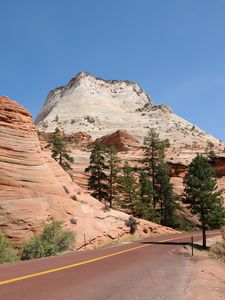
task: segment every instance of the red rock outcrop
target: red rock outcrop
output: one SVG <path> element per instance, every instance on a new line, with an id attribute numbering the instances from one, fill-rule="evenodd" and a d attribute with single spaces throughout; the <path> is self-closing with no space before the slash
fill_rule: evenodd
<path id="1" fill-rule="evenodd" d="M 116 147 L 119 151 L 124 151 L 128 150 L 131 146 L 139 146 L 139 142 L 130 134 L 125 130 L 118 130 L 112 134 L 106 135 L 96 140 L 107 146 L 112 146 Z"/>
<path id="2" fill-rule="evenodd" d="M 42 152 L 36 132 L 31 116 L 26 110 L 14 101 L 10 101 L 7 97 L 0 97 L 0 207 L 0 232 L 4 233 L 12 239 L 15 243 L 19 243 L 37 233 L 42 229 L 43 223 L 53 217 L 64 221 L 66 227 L 76 232 L 76 249 L 90 248 L 102 246 L 112 240 L 123 236 L 129 233 L 129 228 L 124 225 L 129 216 L 124 213 L 112 210 L 105 211 L 104 206 L 81 189 L 77 184 L 72 181 L 70 177 L 48 154 Z M 146 221 L 140 220 L 137 232 L 137 236 L 145 236 L 146 232 L 155 234 L 173 232 L 172 230 Z M 71 223 L 72 217 L 78 221 L 76 225 Z M 85 236 L 86 246 L 84 244 L 84 234 Z"/>
<path id="3" fill-rule="evenodd" d="M 216 173 L 217 177 L 221 178 L 221 177 L 225 176 L 225 157 L 217 157 L 212 160 L 212 165 Z"/>
<path id="4" fill-rule="evenodd" d="M 78 132 L 76 133 L 75 133 L 71 135 L 66 136 L 67 141 L 69 141 L 71 143 L 75 143 L 77 145 L 87 145 L 93 142 L 91 135 L 87 134 L 89 133 L 83 132 Z"/>

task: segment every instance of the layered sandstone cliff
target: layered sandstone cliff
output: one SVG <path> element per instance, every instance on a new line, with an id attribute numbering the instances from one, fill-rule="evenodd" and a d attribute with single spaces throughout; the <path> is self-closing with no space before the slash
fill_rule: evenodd
<path id="1" fill-rule="evenodd" d="M 81 189 L 77 184 L 72 181 L 70 177 L 47 153 L 43 153 L 41 150 L 35 127 L 32 121 L 31 115 L 22 107 L 14 101 L 10 101 L 8 97 L 0 97 L 0 232 L 4 233 L 12 239 L 15 243 L 19 243 L 37 233 L 42 229 L 43 223 L 53 217 L 64 221 L 66 227 L 72 229 L 76 234 L 76 249 L 90 248 L 102 246 L 112 240 L 123 236 L 129 234 L 129 228 L 124 224 L 128 217 L 125 213 L 119 212 L 113 210 L 105 211 L 104 206 Z M 172 230 L 146 221 L 141 220 L 138 228 L 137 235 L 141 236 L 152 233 L 157 234 L 161 233 L 172 232 Z M 77 224 L 72 224 L 71 219 L 75 219 Z"/>

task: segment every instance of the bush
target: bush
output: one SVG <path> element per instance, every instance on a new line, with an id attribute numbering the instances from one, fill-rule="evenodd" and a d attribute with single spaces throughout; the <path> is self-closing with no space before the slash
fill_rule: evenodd
<path id="1" fill-rule="evenodd" d="M 18 259 L 15 252 L 15 249 L 14 249 L 12 244 L 11 241 L 2 234 L 0 234 L 0 263 L 16 261 Z"/>
<path id="2" fill-rule="evenodd" d="M 219 259 L 225 262 L 225 227 L 222 227 L 221 229 L 222 241 L 221 243 L 217 243 L 210 248 L 212 249 L 210 249 L 213 254 Z"/>
<path id="3" fill-rule="evenodd" d="M 24 260 L 35 258 L 37 258 L 54 255 L 70 249 L 72 248 L 74 241 L 74 233 L 70 231 L 66 231 L 62 229 L 62 222 L 53 219 L 50 223 L 45 225 L 42 234 L 38 236 L 32 238 L 28 242 L 24 243 L 22 250 L 21 259 Z"/>
<path id="4" fill-rule="evenodd" d="M 210 248 L 212 249 L 210 249 L 213 254 L 216 255 L 217 258 L 225 262 L 225 242 L 221 243 L 217 243 Z"/>
<path id="5" fill-rule="evenodd" d="M 196 231 L 197 229 L 197 227 L 195 223 L 190 220 L 186 219 L 183 215 L 179 215 L 181 216 L 178 216 L 177 220 L 177 224 L 176 229 L 178 229 L 180 231 L 188 231 L 188 232 L 192 231 Z"/>
<path id="6" fill-rule="evenodd" d="M 77 219 L 74 217 L 73 216 L 70 220 L 71 224 L 72 224 L 76 225 L 77 223 Z"/>
<path id="7" fill-rule="evenodd" d="M 222 226 L 221 231 L 222 238 L 223 240 L 225 244 L 225 227 L 223 227 Z"/>
<path id="8" fill-rule="evenodd" d="M 65 186 L 63 186 L 64 191 L 68 194 L 69 194 L 69 191 L 67 187 Z"/>
<path id="9" fill-rule="evenodd" d="M 128 220 L 125 222 L 126 226 L 130 227 L 130 233 L 133 234 L 134 234 L 137 229 L 138 221 L 132 216 L 130 216 Z"/>
<path id="10" fill-rule="evenodd" d="M 105 205 L 101 208 L 104 213 L 105 211 L 105 213 L 110 211 L 110 206 L 106 205 Z"/>

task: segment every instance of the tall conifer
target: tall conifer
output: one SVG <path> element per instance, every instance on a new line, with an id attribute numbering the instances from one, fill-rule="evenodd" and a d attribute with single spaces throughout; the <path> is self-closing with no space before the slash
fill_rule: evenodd
<path id="1" fill-rule="evenodd" d="M 115 200 L 117 193 L 117 184 L 118 174 L 120 170 L 120 169 L 119 165 L 120 161 L 117 154 L 117 149 L 113 146 L 112 146 L 106 149 L 106 151 L 105 156 L 106 154 L 106 161 L 108 172 L 107 181 L 108 185 L 107 189 L 108 193 L 108 199 L 109 205 L 111 208 L 114 200 Z"/>
<path id="2" fill-rule="evenodd" d="M 127 209 L 131 214 L 135 214 L 135 206 L 137 201 L 138 195 L 138 185 L 132 169 L 128 163 L 129 162 L 125 162 L 124 166 L 122 169 L 122 173 L 120 177 L 118 179 L 118 188 L 120 192 L 120 198 L 121 196 L 120 203 L 121 207 Z"/>
<path id="3" fill-rule="evenodd" d="M 153 206 L 153 194 L 152 183 L 147 174 L 144 170 L 140 171 L 139 183 L 139 187 L 138 200 L 136 203 L 135 209 L 136 213 L 135 215 L 140 218 L 147 219 L 145 220 L 153 221 L 157 222 L 158 220 L 157 213 L 156 215 L 156 210 Z"/>
<path id="4" fill-rule="evenodd" d="M 107 182 L 107 178 L 106 171 L 108 170 L 108 166 L 106 165 L 105 156 L 105 149 L 103 145 L 99 142 L 98 141 L 93 149 L 92 149 L 90 157 L 90 163 L 89 167 L 85 169 L 85 172 L 90 173 L 90 176 L 88 180 L 88 189 L 92 191 L 91 195 L 96 198 L 100 201 L 105 200 L 105 204 L 108 200 Z"/>
<path id="5" fill-rule="evenodd" d="M 159 205 L 160 216 L 161 220 L 160 223 L 165 226 L 175 227 L 177 222 L 176 211 L 177 206 L 176 202 L 176 198 L 177 198 L 174 192 L 173 191 L 173 187 L 171 183 L 170 182 L 169 172 L 169 168 L 167 163 L 162 162 L 161 164 L 157 166 L 156 176 L 155 177 L 156 195 L 157 201 Z"/>
<path id="6" fill-rule="evenodd" d="M 70 151 L 68 150 L 66 142 L 60 134 L 60 132 L 58 128 L 56 128 L 55 132 L 52 134 L 50 136 L 48 140 L 48 145 L 51 149 L 52 155 L 51 155 L 60 165 L 63 169 L 67 171 L 72 169 L 70 163 L 73 163 L 74 161 L 73 157 L 70 155 Z"/>
<path id="7" fill-rule="evenodd" d="M 159 136 L 154 129 L 150 129 L 147 135 L 144 140 L 144 163 L 145 169 L 148 174 L 151 178 L 152 179 L 153 195 L 153 204 L 155 209 L 157 204 L 156 183 L 156 179 L 157 167 L 164 161 L 165 155 L 165 149 L 170 146 L 169 145 L 169 141 L 167 140 L 160 140 Z"/>
<path id="8" fill-rule="evenodd" d="M 200 155 L 197 155 L 189 166 L 187 175 L 185 176 L 184 181 L 185 187 L 184 202 L 188 204 L 190 209 L 192 213 L 198 216 L 199 221 L 201 225 L 203 240 L 203 248 L 206 248 L 206 230 L 209 229 L 218 228 L 224 224 L 225 212 L 222 202 L 222 191 L 218 191 L 214 172 L 209 164 L 208 159 Z"/>

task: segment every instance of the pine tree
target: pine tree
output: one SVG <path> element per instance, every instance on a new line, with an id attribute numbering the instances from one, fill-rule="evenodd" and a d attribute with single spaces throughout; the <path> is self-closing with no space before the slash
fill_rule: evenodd
<path id="1" fill-rule="evenodd" d="M 159 202 L 160 215 L 160 219 L 161 217 L 160 223 L 165 226 L 175 227 L 177 224 L 176 207 L 177 209 L 176 199 L 177 197 L 173 191 L 173 187 L 171 183 L 170 184 L 169 169 L 168 164 L 162 162 L 161 164 L 157 166 L 156 170 L 155 183 L 155 191 L 158 204 Z"/>
<path id="2" fill-rule="evenodd" d="M 138 199 L 136 202 L 135 209 L 135 213 L 136 217 L 142 218 L 147 220 L 156 222 L 158 221 L 158 217 L 156 213 L 156 211 L 153 206 L 153 194 L 152 183 L 149 179 L 147 173 L 141 169 L 140 173 L 139 182 L 139 186 Z"/>
<path id="3" fill-rule="evenodd" d="M 110 146 L 112 147 L 107 148 L 106 153 L 106 161 L 108 168 L 108 172 L 109 172 L 107 180 L 108 184 L 108 197 L 109 205 L 111 208 L 114 200 L 115 200 L 117 193 L 117 182 L 118 174 L 120 170 L 119 165 L 120 161 L 117 155 L 117 150 L 114 146 Z"/>
<path id="4" fill-rule="evenodd" d="M 156 133 L 154 129 L 150 129 L 147 135 L 144 140 L 144 161 L 145 169 L 148 174 L 151 178 L 152 179 L 153 195 L 153 205 L 155 209 L 157 204 L 156 185 L 156 178 L 157 168 L 159 164 L 163 162 L 165 157 L 165 149 L 169 147 L 169 141 L 167 140 L 160 140 L 159 138 L 159 134 Z"/>
<path id="5" fill-rule="evenodd" d="M 135 206 L 137 201 L 138 193 L 138 185 L 132 169 L 128 163 L 129 162 L 125 162 L 124 166 L 122 169 L 122 174 L 118 179 L 118 189 L 120 192 L 120 197 L 123 198 L 119 200 L 121 207 L 127 209 L 131 214 L 135 214 Z"/>
<path id="6" fill-rule="evenodd" d="M 108 191 L 107 193 L 108 188 L 107 183 L 107 176 L 105 172 L 106 172 L 108 168 L 105 161 L 105 149 L 103 145 L 99 142 L 97 142 L 91 153 L 90 158 L 90 163 L 89 167 L 85 169 L 85 172 L 90 173 L 90 176 L 88 180 L 88 189 L 93 191 L 91 195 L 96 198 L 100 201 L 105 200 L 105 204 L 108 199 Z"/>
<path id="7" fill-rule="evenodd" d="M 217 186 L 214 172 L 209 164 L 208 159 L 198 154 L 197 157 L 193 159 L 192 163 L 189 165 L 188 172 L 184 179 L 185 189 L 185 195 L 184 202 L 188 204 L 190 209 L 193 214 L 197 215 L 201 225 L 203 240 L 203 248 L 206 248 L 206 229 L 218 228 L 224 224 L 225 212 L 222 202 L 222 191 L 217 191 Z"/>
<path id="8" fill-rule="evenodd" d="M 73 163 L 74 161 L 73 157 L 71 155 L 70 157 L 70 152 L 67 148 L 66 142 L 65 142 L 63 138 L 60 134 L 60 132 L 58 128 L 57 127 L 54 133 L 50 135 L 48 142 L 48 145 L 51 149 L 52 155 L 51 155 L 60 165 L 63 169 L 67 171 L 72 169 L 70 163 Z"/>

